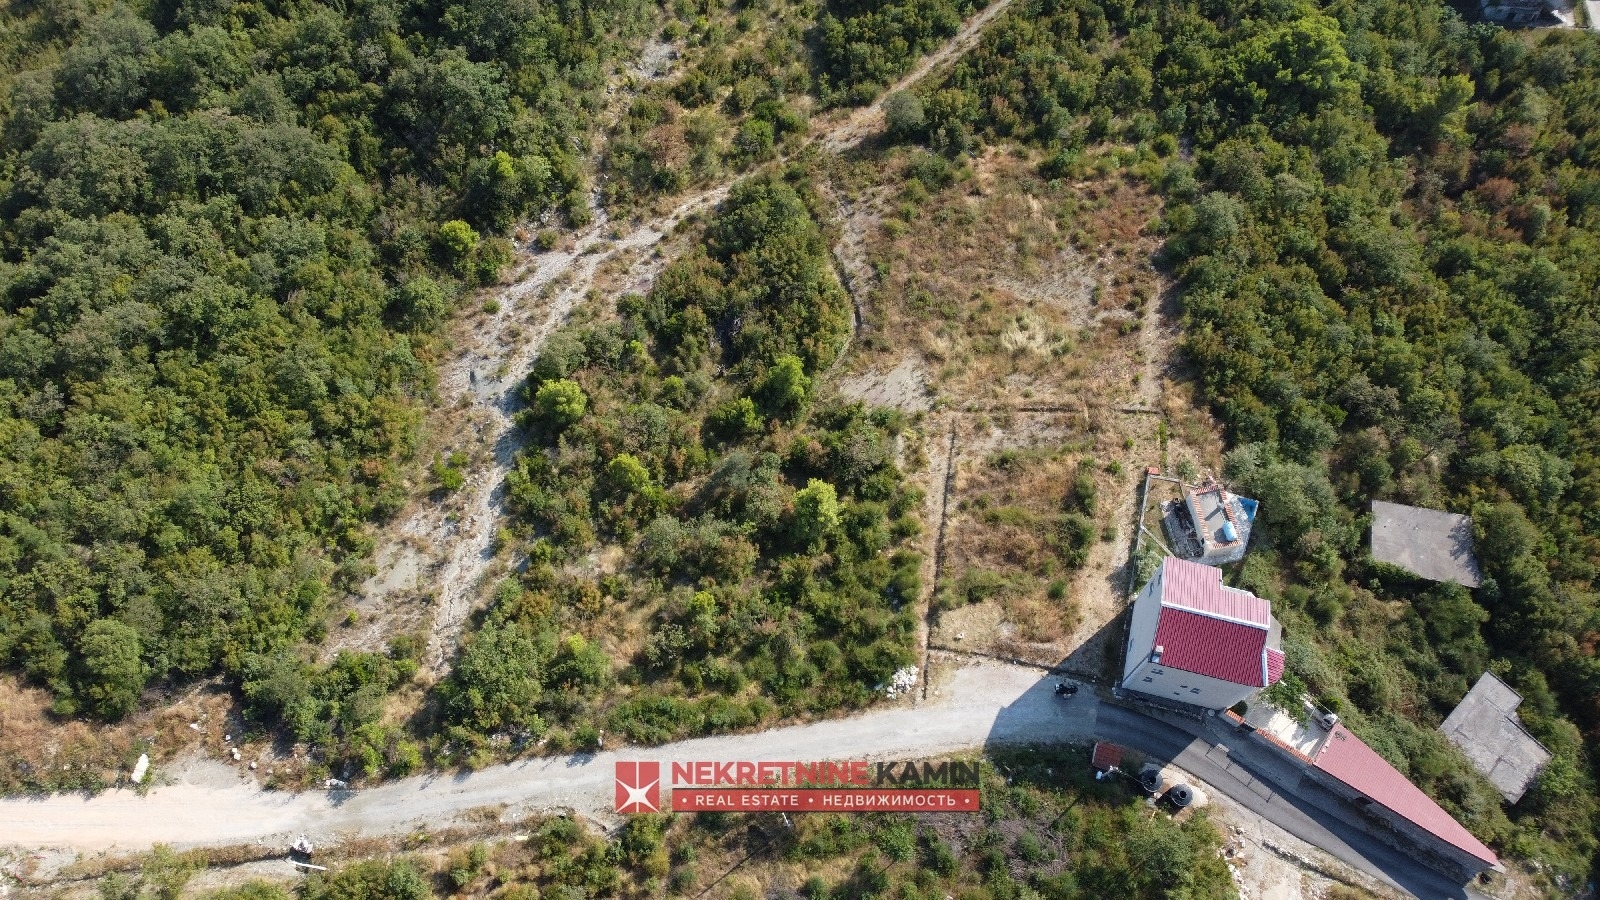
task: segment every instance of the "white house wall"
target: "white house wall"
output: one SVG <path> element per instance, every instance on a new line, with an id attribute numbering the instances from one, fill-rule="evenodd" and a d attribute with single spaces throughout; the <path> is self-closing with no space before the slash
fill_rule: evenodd
<path id="1" fill-rule="evenodd" d="M 1124 666 L 1124 680 L 1150 656 L 1161 608 L 1162 570 L 1158 570 L 1135 599 L 1130 622 L 1129 641 Z"/>
<path id="2" fill-rule="evenodd" d="M 1148 653 L 1136 660 L 1131 672 L 1124 679 L 1124 688 L 1170 701 L 1176 701 L 1216 710 L 1226 709 L 1256 693 L 1255 688 L 1150 662 L 1150 657 Z"/>

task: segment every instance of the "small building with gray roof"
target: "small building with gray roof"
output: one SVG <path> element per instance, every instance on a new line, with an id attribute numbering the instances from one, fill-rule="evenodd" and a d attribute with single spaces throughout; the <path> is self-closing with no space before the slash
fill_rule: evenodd
<path id="1" fill-rule="evenodd" d="M 1393 565 L 1422 578 L 1434 581 L 1455 583 L 1470 588 L 1481 585 L 1481 572 L 1473 551 L 1473 533 L 1471 519 L 1463 515 L 1382 501 L 1372 501 L 1371 554 L 1376 561 Z"/>
<path id="2" fill-rule="evenodd" d="M 1516 712 L 1522 697 L 1493 674 L 1486 671 L 1441 726 L 1441 730 L 1496 787 L 1508 803 L 1517 803 L 1551 756 L 1550 752 L 1522 726 Z"/>

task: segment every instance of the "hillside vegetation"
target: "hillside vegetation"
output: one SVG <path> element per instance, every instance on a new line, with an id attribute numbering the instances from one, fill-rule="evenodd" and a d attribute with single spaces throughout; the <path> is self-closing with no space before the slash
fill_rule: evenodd
<path id="1" fill-rule="evenodd" d="M 973 900 L 1116 898 L 1120 900 L 1172 900 L 1239 896 L 1221 851 L 1221 834 L 1203 810 L 1190 810 L 1175 817 L 1136 798 L 1130 779 L 1094 780 L 1084 749 L 1039 749 L 995 754 L 984 763 L 981 814 L 753 814 L 719 813 L 634 815 L 609 836 L 573 816 L 541 816 L 518 822 L 519 838 L 433 849 L 422 831 L 401 845 L 409 852 L 380 858 L 371 845 L 355 851 L 367 859 L 324 859 L 333 870 L 301 881 L 293 894 L 278 884 L 257 881 L 200 896 L 215 900 L 421 900 L 433 897 L 496 898 L 723 897 L 738 900 L 771 897 L 840 900 L 875 897 L 914 900 L 960 897 Z M 101 897 L 134 900 L 177 895 L 206 863 L 203 851 L 183 855 L 161 850 L 146 859 L 139 873 L 113 874 L 97 882 Z"/>
<path id="2" fill-rule="evenodd" d="M 1600 45 L 1588 33 L 1518 33 L 1464 22 L 1445 5 L 1374 2 L 1149 5 L 1032 0 L 1010 14 L 942 83 L 919 90 L 907 135 L 953 154 L 999 139 L 1039 145 L 1045 177 L 1073 179 L 1098 166 L 1129 166 L 1163 190 L 1168 260 L 1183 282 L 1184 350 L 1234 445 L 1225 475 L 1263 503 L 1261 539 L 1235 580 L 1274 601 L 1288 628 L 1289 672 L 1472 827 L 1520 854 L 1541 854 L 1574 874 L 1588 869 L 1595 846 L 1593 752 L 1600 729 L 1600 595 L 1595 592 L 1600 553 L 1600 330 L 1596 151 Z M 1522 718 L 1557 758 L 1508 818 L 1495 795 L 1433 729 L 1485 667 L 1501 673 L 1527 697 Z M 1372 562 L 1364 549 L 1368 502 L 1379 497 L 1473 514 L 1486 581 L 1476 592 L 1424 583 Z"/>
<path id="3" fill-rule="evenodd" d="M 1 15 L 4 109 L 0 154 L 0 660 L 53 691 L 56 712 L 115 719 L 133 708 L 147 682 L 239 671 L 256 655 L 319 637 L 331 590 L 351 586 L 370 541 L 363 526 L 407 500 L 400 463 L 416 440 L 419 402 L 428 396 L 439 328 L 463 285 L 493 281 L 511 249 L 495 232 L 551 208 L 588 216 L 574 149 L 599 101 L 603 62 L 648 20 L 649 8 L 624 2 L 495 8 L 471 3 L 284 3 L 158 2 L 140 6 L 64 2 L 8 5 Z"/>
<path id="4" fill-rule="evenodd" d="M 615 319 L 561 331 L 545 346 L 526 387 L 531 406 L 522 416 L 530 438 L 509 481 L 510 502 L 532 563 L 521 577 L 503 583 L 481 629 L 467 644 L 446 692 L 447 715 L 462 739 L 508 729 L 526 740 L 544 736 L 547 723 L 578 727 L 588 747 L 602 725 L 642 744 L 758 723 L 769 717 L 864 704 L 896 670 L 911 663 L 919 557 L 895 547 L 920 527 L 911 514 L 921 495 L 903 483 L 892 452 L 897 416 L 813 400 L 814 383 L 838 351 L 848 329 L 849 301 L 831 269 L 826 245 L 797 185 L 764 177 L 737 185 L 695 249 L 666 268 L 648 295 L 622 296 Z M 587 553 L 608 545 L 626 549 L 617 570 L 591 577 L 581 567 Z M 626 698 L 607 714 L 607 698 Z"/>
<path id="5" fill-rule="evenodd" d="M 347 4 L 158 2 L 135 6 L 55 1 L 7 6 L 0 52 L 0 660 L 52 694 L 57 715 L 119 719 L 148 689 L 226 673 L 252 716 L 323 748 L 322 764 L 376 777 L 435 761 L 476 763 L 530 746 L 589 747 L 608 729 L 641 743 L 863 704 L 914 652 L 919 498 L 896 464 L 914 420 L 833 400 L 825 383 L 851 322 L 828 246 L 825 164 L 764 165 L 806 139 L 809 109 L 864 103 L 954 30 L 972 5 L 928 0 L 727 8 L 704 4 L 370 1 Z M 983 153 L 1030 159 L 1047 185 L 1039 242 L 1104 209 L 1065 201 L 1094 176 L 1139 181 L 1167 272 L 1181 284 L 1182 344 L 1204 400 L 1228 431 L 1227 479 L 1263 502 L 1257 546 L 1230 579 L 1271 599 L 1287 627 L 1288 689 L 1306 688 L 1495 847 L 1579 878 L 1595 864 L 1600 682 L 1600 38 L 1584 32 L 1515 32 L 1467 22 L 1442 2 L 1267 0 L 1018 0 L 969 53 L 885 107 L 884 141 L 856 152 L 869 162 L 890 143 L 914 144 L 900 207 L 885 233 L 905 234 L 932 191 L 949 207 Z M 510 228 L 587 222 L 589 165 L 606 174 L 598 195 L 622 210 L 748 170 L 720 209 L 672 237 L 681 253 L 644 294 L 596 298 L 543 348 L 528 382 L 502 551 L 515 558 L 446 678 L 409 723 L 386 719 L 385 693 L 412 681 L 417 641 L 310 665 L 336 594 L 358 584 L 374 522 L 408 501 L 407 464 L 457 295 L 493 281 L 511 257 Z M 1524 693 L 1523 720 L 1555 757 L 1526 798 L 1509 810 L 1434 727 L 1485 668 Z M 1476 591 L 1424 583 L 1371 561 L 1363 547 L 1373 497 L 1472 514 L 1486 580 Z M 685 49 L 687 65 L 604 116 L 607 81 L 647 35 Z M 74 776 L 6 774 L 7 786 L 58 787 Z M 442 460 L 434 475 L 446 491 L 464 475 Z M 1071 550 L 1087 551 L 1096 535 L 1077 525 Z"/>

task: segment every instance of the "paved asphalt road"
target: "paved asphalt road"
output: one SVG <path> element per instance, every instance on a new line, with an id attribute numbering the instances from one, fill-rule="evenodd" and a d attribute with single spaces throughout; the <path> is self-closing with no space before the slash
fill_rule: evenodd
<path id="1" fill-rule="evenodd" d="M 239 844 L 283 845 L 302 833 L 318 840 L 402 833 L 418 827 L 437 828 L 472 817 L 472 810 L 491 809 L 505 818 L 541 810 L 568 808 L 602 818 L 611 817 L 613 761 L 630 759 L 687 760 L 903 759 L 933 756 L 989 745 L 1107 739 L 1138 750 L 1155 761 L 1169 762 L 1197 777 L 1208 788 L 1355 868 L 1427 900 L 1478 896 L 1325 811 L 1335 800 L 1316 785 L 1302 784 L 1262 761 L 1240 762 L 1194 721 L 1176 725 L 1096 700 L 1088 691 L 1068 700 L 1053 695 L 1055 680 L 1023 667 L 986 662 L 964 666 L 930 701 L 920 705 L 883 708 L 860 715 L 749 734 L 703 738 L 667 746 L 572 757 L 523 760 L 474 772 L 419 776 L 352 793 L 283 793 L 263 791 L 221 763 L 205 761 L 143 797 L 124 789 L 95 796 L 61 795 L 0 799 L 0 847 L 138 851 L 162 842 L 179 848 Z M 1276 774 L 1287 795 L 1265 777 Z"/>
<path id="2" fill-rule="evenodd" d="M 1284 776 L 1233 758 L 1227 747 L 1184 732 L 1167 723 L 1118 706 L 1101 704 L 1096 717 L 1096 731 L 1100 737 L 1132 747 L 1194 775 L 1210 787 L 1298 838 L 1324 850 L 1350 866 L 1422 898 L 1464 898 L 1481 896 L 1355 827 L 1324 811 L 1338 800 L 1317 785 L 1299 780 L 1283 794 L 1270 776 Z"/>

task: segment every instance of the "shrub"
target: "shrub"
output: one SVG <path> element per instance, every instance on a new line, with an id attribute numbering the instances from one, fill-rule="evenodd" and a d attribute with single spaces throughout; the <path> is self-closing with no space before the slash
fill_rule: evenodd
<path id="1" fill-rule="evenodd" d="M 136 706 L 149 671 L 141 659 L 139 633 L 129 626 L 113 619 L 101 619 L 93 622 L 84 630 L 80 645 L 82 656 L 85 707 L 96 716 L 110 720 L 120 719 Z"/>
<path id="2" fill-rule="evenodd" d="M 796 542 L 802 547 L 817 548 L 838 529 L 840 522 L 840 507 L 834 485 L 818 479 L 810 479 L 805 487 L 797 492 L 794 499 L 793 535 Z"/>
<path id="3" fill-rule="evenodd" d="M 887 131 L 890 138 L 895 141 L 906 141 L 921 137 L 926 121 L 924 106 L 921 99 L 914 94 L 902 91 L 889 95 L 883 102 Z"/>
<path id="4" fill-rule="evenodd" d="M 535 395 L 534 407 L 541 419 L 557 430 L 563 429 L 579 421 L 587 411 L 587 398 L 581 386 L 574 381 L 565 378 L 549 381 L 540 386 Z"/>
<path id="5" fill-rule="evenodd" d="M 307 878 L 300 892 L 301 900 L 424 900 L 432 894 L 417 867 L 408 858 L 393 861 L 371 860 L 355 863 L 329 873 L 316 873 Z"/>
<path id="6" fill-rule="evenodd" d="M 762 422 L 753 400 L 748 397 L 739 397 L 719 405 L 708 417 L 708 424 L 712 432 L 725 440 L 734 441 L 755 434 L 761 430 Z"/>
<path id="7" fill-rule="evenodd" d="M 440 243 L 448 259 L 458 266 L 465 266 L 470 255 L 479 246 L 480 236 L 467 222 L 460 220 L 450 220 L 441 225 L 438 232 Z"/>
<path id="8" fill-rule="evenodd" d="M 782 354 L 774 362 L 763 377 L 756 392 L 765 407 L 774 415 L 786 418 L 791 417 L 800 411 L 808 398 L 811 388 L 811 380 L 805 374 L 803 360 L 792 354 Z"/>

